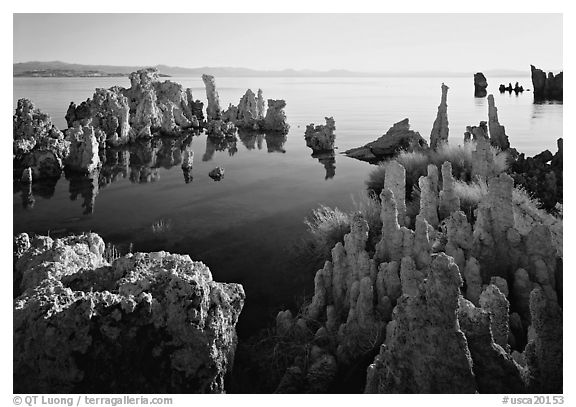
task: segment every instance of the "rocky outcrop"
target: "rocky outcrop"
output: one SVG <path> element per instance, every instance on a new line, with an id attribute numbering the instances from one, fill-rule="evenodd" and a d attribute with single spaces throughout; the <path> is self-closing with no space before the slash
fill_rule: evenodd
<path id="1" fill-rule="evenodd" d="M 413 295 L 403 295 L 394 310 L 394 317 L 387 327 L 386 340 L 374 362 L 368 367 L 366 392 L 373 393 L 476 393 L 476 384 L 472 367 L 472 360 L 464 333 L 459 329 L 457 318 L 459 292 L 462 281 L 457 266 L 453 263 L 451 258 L 442 253 L 434 257 L 421 288 Z"/>
<path id="2" fill-rule="evenodd" d="M 481 126 L 470 129 L 474 132 L 476 143 L 476 147 L 472 154 L 472 165 L 471 174 L 472 178 L 481 178 L 485 180 L 495 175 L 496 174 L 494 160 L 494 156 L 492 152 L 488 138 L 484 137 L 484 128 Z"/>
<path id="3" fill-rule="evenodd" d="M 493 95 L 488 95 L 488 126 L 490 134 L 490 141 L 492 145 L 497 147 L 503 151 L 509 149 L 510 145 L 508 138 L 505 132 L 504 126 L 500 125 L 497 112 L 498 110 L 495 105 Z"/>
<path id="4" fill-rule="evenodd" d="M 474 93 L 475 97 L 484 97 L 488 94 L 487 93 L 486 89 L 488 85 L 487 80 L 483 73 L 479 72 L 474 74 Z"/>
<path id="5" fill-rule="evenodd" d="M 460 200 L 455 191 L 455 182 L 452 173 L 452 167 L 451 162 L 447 161 L 443 163 L 441 170 L 442 178 L 442 189 L 439 195 L 439 209 L 438 207 L 440 218 L 446 219 L 454 212 L 460 210 Z"/>
<path id="6" fill-rule="evenodd" d="M 202 79 L 205 85 L 208 103 L 206 111 L 207 113 L 207 120 L 210 121 L 215 120 L 219 120 L 222 115 L 222 111 L 220 105 L 219 97 L 218 93 L 216 89 L 215 80 L 214 76 L 205 74 L 203 74 Z"/>
<path id="7" fill-rule="evenodd" d="M 488 135 L 488 129 L 486 121 L 480 121 L 479 126 L 467 126 L 464 135 L 464 142 L 472 141 L 472 140 L 477 142 L 479 138 L 483 141 L 489 138 Z"/>
<path id="8" fill-rule="evenodd" d="M 64 159 L 68 156 L 70 149 L 70 142 L 64 139 L 64 135 L 53 125 L 50 117 L 42 112 L 28 99 L 19 99 L 13 119 L 13 138 L 14 176 L 18 179 L 22 177 L 22 171 L 29 167 L 33 179 L 52 178 L 59 178 L 64 166 Z"/>
<path id="9" fill-rule="evenodd" d="M 502 93 L 507 92 L 511 93 L 513 90 L 516 94 L 524 92 L 524 88 L 517 82 L 516 82 L 514 87 L 513 88 L 511 83 L 510 82 L 507 86 L 503 84 L 500 84 L 499 88 L 499 92 Z"/>
<path id="10" fill-rule="evenodd" d="M 437 116 L 434 122 L 430 137 L 430 148 L 435 149 L 440 145 L 448 142 L 448 138 L 449 130 L 448 126 L 447 105 L 447 94 L 449 87 L 442 83 L 441 89 L 442 91 L 441 102 L 438 108 Z"/>
<path id="11" fill-rule="evenodd" d="M 73 171 L 87 173 L 91 173 L 100 166 L 99 147 L 97 139 L 95 135 L 94 129 L 91 125 L 81 126 L 77 121 L 74 127 L 66 130 L 66 138 L 70 143 L 70 152 L 65 161 L 67 166 Z"/>
<path id="12" fill-rule="evenodd" d="M 277 132 L 283 134 L 287 134 L 289 130 L 289 126 L 287 120 L 284 110 L 286 103 L 284 100 L 278 100 L 268 99 L 268 109 L 267 109 L 262 128 L 264 131 L 273 132 Z"/>
<path id="13" fill-rule="evenodd" d="M 402 150 L 409 151 L 418 151 L 428 147 L 427 142 L 422 138 L 418 132 L 410 130 L 409 120 L 405 119 L 395 124 L 382 136 L 376 140 L 364 146 L 345 151 L 345 154 L 350 157 L 370 162 L 376 162 L 382 160 L 383 158 L 392 156 Z"/>
<path id="14" fill-rule="evenodd" d="M 310 124 L 306 127 L 305 136 L 306 145 L 313 150 L 313 153 L 321 153 L 335 150 L 334 149 L 335 136 L 334 132 L 335 128 L 335 120 L 331 117 L 325 117 L 326 125 L 318 125 Z"/>
<path id="15" fill-rule="evenodd" d="M 86 120 L 91 119 L 97 136 L 100 140 L 112 145 L 120 145 L 141 138 L 150 138 L 155 133 L 160 133 L 166 135 L 175 135 L 183 130 L 199 126 L 198 113 L 198 102 L 193 101 L 191 90 L 185 89 L 179 84 L 167 80 L 161 83 L 157 69 L 147 68 L 131 73 L 129 77 L 131 84 L 131 88 L 113 87 L 109 89 L 97 89 L 92 98 L 76 107 L 73 103 L 69 107 L 66 118 L 69 127 L 73 127 L 77 121 L 82 125 L 87 125 Z"/>
<path id="16" fill-rule="evenodd" d="M 563 100 L 563 71 L 555 75 L 550 71 L 547 76 L 546 73 L 532 65 L 531 66 L 531 75 L 534 95 L 534 99 L 539 100 L 543 100 L 547 99 L 554 100 Z"/>
<path id="17" fill-rule="evenodd" d="M 112 393 L 137 393 L 144 390 L 159 393 L 224 392 L 224 374 L 231 368 L 236 344 L 235 326 L 245 298 L 242 286 L 214 282 L 209 269 L 202 263 L 192 261 L 189 257 L 162 252 L 129 254 L 109 264 L 103 257 L 105 243 L 97 234 L 88 234 L 53 240 L 48 237 L 34 237 L 16 253 L 15 275 L 21 275 L 23 293 L 14 301 L 14 390 L 19 393 L 56 393 L 67 392 Z"/>

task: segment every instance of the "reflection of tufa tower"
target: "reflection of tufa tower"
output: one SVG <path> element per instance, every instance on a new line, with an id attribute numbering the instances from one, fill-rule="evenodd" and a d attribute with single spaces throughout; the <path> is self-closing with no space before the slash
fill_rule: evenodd
<path id="1" fill-rule="evenodd" d="M 85 208 L 83 213 L 85 215 L 94 213 L 95 200 L 99 192 L 99 170 L 96 170 L 91 173 L 83 176 L 73 175 L 69 177 L 69 185 L 70 199 L 75 201 L 79 194 L 83 199 L 82 207 Z"/>

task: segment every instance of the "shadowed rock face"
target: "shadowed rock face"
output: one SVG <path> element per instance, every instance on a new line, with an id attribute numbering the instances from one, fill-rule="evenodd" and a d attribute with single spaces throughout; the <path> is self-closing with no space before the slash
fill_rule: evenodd
<path id="1" fill-rule="evenodd" d="M 474 84 L 475 92 L 474 90 L 475 97 L 485 97 L 487 93 L 486 89 L 488 85 L 486 78 L 483 73 L 479 72 L 474 74 Z"/>
<path id="2" fill-rule="evenodd" d="M 53 240 L 48 237 L 26 238 L 20 234 L 15 252 L 16 262 L 14 272 L 19 281 L 22 294 L 15 299 L 14 322 L 14 390 L 20 393 L 84 393 L 138 393 L 144 391 L 164 393 L 224 392 L 224 375 L 231 367 L 236 344 L 235 326 L 244 302 L 244 292 L 241 285 L 216 283 L 205 265 L 188 257 L 161 252 L 132 254 L 117 259 L 110 265 L 104 258 L 104 241 L 94 233 Z"/>
<path id="3" fill-rule="evenodd" d="M 553 100 L 563 100 L 563 71 L 555 75 L 550 71 L 547 76 L 546 73 L 532 65 L 531 66 L 531 75 L 533 87 L 534 97 L 537 100 L 544 100 L 548 99 Z"/>
<path id="4" fill-rule="evenodd" d="M 488 126 L 490 134 L 490 141 L 492 145 L 497 147 L 504 151 L 510 148 L 510 144 L 507 136 L 505 132 L 505 128 L 499 123 L 498 116 L 498 109 L 496 108 L 493 95 L 489 95 L 488 98 Z"/>
<path id="5" fill-rule="evenodd" d="M 284 110 L 286 103 L 284 100 L 278 100 L 268 99 L 268 108 L 264 119 L 263 130 L 271 132 L 276 132 L 284 134 L 288 134 L 289 127 Z"/>
<path id="6" fill-rule="evenodd" d="M 365 146 L 352 149 L 345 152 L 347 156 L 369 162 L 376 162 L 386 157 L 392 156 L 401 150 L 412 151 L 420 150 L 428 147 L 427 142 L 422 138 L 418 132 L 410 130 L 409 119 L 405 119 L 395 124 L 382 136 L 376 140 L 365 145 Z"/>

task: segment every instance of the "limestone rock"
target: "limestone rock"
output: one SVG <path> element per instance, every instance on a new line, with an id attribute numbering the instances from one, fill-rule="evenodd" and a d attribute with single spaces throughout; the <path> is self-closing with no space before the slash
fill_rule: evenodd
<path id="1" fill-rule="evenodd" d="M 325 117 L 326 123 L 325 125 L 318 125 L 310 124 L 306 127 L 305 136 L 306 145 L 313 150 L 314 153 L 320 153 L 334 150 L 334 146 L 335 136 L 334 132 L 335 128 L 335 120 L 331 117 Z"/>
<path id="2" fill-rule="evenodd" d="M 432 164 L 428 164 L 428 175 L 420 177 L 418 182 L 421 193 L 420 196 L 420 213 L 424 218 L 432 227 L 436 228 L 439 224 L 438 211 L 438 174 L 437 167 Z"/>
<path id="3" fill-rule="evenodd" d="M 99 155 L 99 149 L 98 142 L 95 135 L 94 128 L 90 125 L 82 127 L 77 121 L 74 127 L 66 130 L 66 138 L 70 143 L 70 153 L 65 160 L 66 166 L 73 171 L 85 173 L 91 173 L 101 165 Z"/>
<path id="4" fill-rule="evenodd" d="M 472 358 L 476 382 L 480 393 L 524 393 L 526 389 L 522 376 L 520 368 L 509 354 L 493 340 L 491 328 L 491 318 L 489 312 L 481 308 L 477 308 L 470 302 L 460 297 L 458 317 L 460 327 L 465 334 Z"/>
<path id="5" fill-rule="evenodd" d="M 268 99 L 268 108 L 264 119 L 263 130 L 273 132 L 277 132 L 283 134 L 287 134 L 290 126 L 288 125 L 284 109 L 287 103 L 283 100 L 278 100 Z"/>
<path id="6" fill-rule="evenodd" d="M 20 180 L 23 183 L 31 184 L 33 179 L 32 170 L 29 166 L 22 171 L 22 174 Z"/>
<path id="7" fill-rule="evenodd" d="M 526 347 L 525 354 L 529 375 L 529 391 L 535 393 L 563 393 L 563 369 L 563 311 L 556 302 L 549 299 L 541 289 L 537 288 L 530 293 L 530 311 L 532 323 L 531 327 L 533 335 Z"/>
<path id="8" fill-rule="evenodd" d="M 445 161 L 442 166 L 441 172 L 442 174 L 442 189 L 439 195 L 439 211 L 440 219 L 444 219 L 454 212 L 460 210 L 460 201 L 454 190 L 454 184 L 455 182 L 452 173 L 452 165 L 450 161 Z"/>
<path id="9" fill-rule="evenodd" d="M 443 144 L 448 142 L 448 134 L 449 134 L 447 110 L 447 94 L 449 87 L 442 83 L 441 89 L 442 91 L 441 102 L 438 108 L 437 116 L 434 122 L 430 137 L 430 148 L 437 149 L 439 145 Z"/>
<path id="10" fill-rule="evenodd" d="M 475 305 L 479 306 L 479 301 L 482 290 L 482 278 L 480 270 L 480 264 L 474 257 L 470 257 L 466 262 L 465 268 L 463 269 L 463 273 L 464 279 L 466 283 L 466 298 L 470 301 Z"/>
<path id="11" fill-rule="evenodd" d="M 17 267 L 29 267 L 52 272 L 28 277 L 23 284 L 30 288 L 14 301 L 14 390 L 20 393 L 71 392 L 112 393 L 151 391 L 161 393 L 224 392 L 224 376 L 231 366 L 236 344 L 235 326 L 245 298 L 242 285 L 215 283 L 208 268 L 200 262 L 194 262 L 188 257 L 161 252 L 153 253 L 138 253 L 117 259 L 110 266 L 102 257 L 104 243 L 96 234 L 53 241 L 39 237 L 18 261 Z"/>
<path id="12" fill-rule="evenodd" d="M 208 136 L 219 139 L 231 138 L 235 139 L 236 135 L 237 129 L 233 122 L 218 119 L 207 122 L 206 132 Z"/>
<path id="13" fill-rule="evenodd" d="M 388 325 L 386 340 L 374 362 L 369 368 L 369 374 L 366 388 L 381 393 L 476 393 L 476 385 L 472 369 L 472 359 L 463 332 L 458 328 L 457 317 L 459 290 L 462 282 L 457 267 L 447 255 L 441 253 L 435 257 L 429 270 L 422 289 L 417 296 L 401 296 L 395 309 L 393 321 Z"/>
<path id="14" fill-rule="evenodd" d="M 208 121 L 221 119 L 221 111 L 218 93 L 216 89 L 215 80 L 214 76 L 205 74 L 203 74 L 202 79 L 205 85 L 206 89 L 206 94 L 208 102 L 207 109 L 207 117 Z"/>
<path id="15" fill-rule="evenodd" d="M 500 125 L 497 112 L 498 110 L 495 105 L 493 95 L 488 95 L 488 118 L 489 116 L 488 124 L 490 135 L 490 140 L 491 144 L 499 148 L 503 151 L 507 150 L 510 146 L 508 138 L 505 132 L 504 126 Z"/>
<path id="16" fill-rule="evenodd" d="M 563 71 L 555 75 L 550 71 L 546 77 L 546 73 L 532 65 L 531 66 L 531 75 L 533 87 L 534 97 L 537 100 L 547 99 L 558 100 L 563 100 Z"/>
<path id="17" fill-rule="evenodd" d="M 467 142 L 472 141 L 472 140 L 477 142 L 479 138 L 483 141 L 489 138 L 488 135 L 488 129 L 486 121 L 480 121 L 479 126 L 467 126 L 464 135 L 464 141 Z"/>
<path id="18" fill-rule="evenodd" d="M 504 294 L 494 285 L 490 284 L 487 287 L 480 296 L 479 301 L 481 308 L 489 312 L 490 316 L 490 322 L 492 335 L 495 343 L 501 346 L 504 350 L 508 351 L 509 349 L 508 343 L 509 331 L 509 303 Z"/>
<path id="19" fill-rule="evenodd" d="M 428 147 L 427 142 L 421 137 L 419 133 L 410 130 L 409 120 L 405 119 L 393 125 L 383 136 L 376 140 L 365 145 L 365 146 L 352 149 L 345 152 L 347 156 L 370 162 L 375 162 L 395 154 L 401 150 L 412 151 L 419 151 Z"/>
<path id="20" fill-rule="evenodd" d="M 475 90 L 474 93 L 475 97 L 485 97 L 487 93 L 486 89 L 488 85 L 486 78 L 483 73 L 479 72 L 474 74 L 474 86 Z"/>
<path id="21" fill-rule="evenodd" d="M 480 136 L 476 138 L 476 149 L 472 153 L 472 167 L 471 174 L 473 178 L 481 178 L 485 180 L 495 175 L 494 156 L 492 152 L 487 138 L 485 138 L 480 135 Z"/>

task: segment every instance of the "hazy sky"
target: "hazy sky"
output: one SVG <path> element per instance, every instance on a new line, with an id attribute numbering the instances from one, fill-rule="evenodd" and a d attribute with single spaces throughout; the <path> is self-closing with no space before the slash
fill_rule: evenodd
<path id="1" fill-rule="evenodd" d="M 185 67 L 218 66 L 244 67 L 258 69 L 346 69 L 358 71 L 413 71 L 434 70 L 464 72 L 494 69 L 528 69 L 530 63 L 548 70 L 562 69 L 562 14 L 14 14 L 14 62 L 59 60 L 73 63 L 119 65 L 151 65 L 162 64 Z"/>

